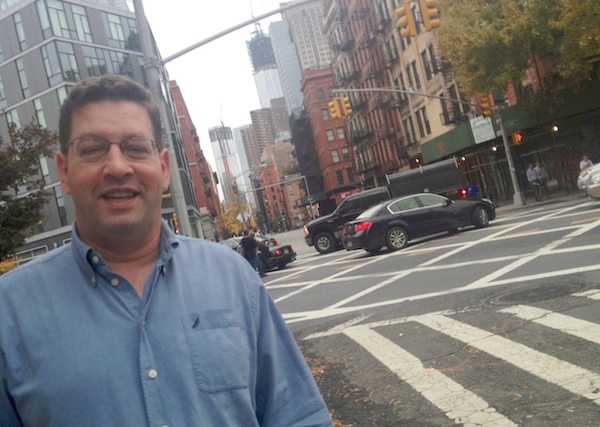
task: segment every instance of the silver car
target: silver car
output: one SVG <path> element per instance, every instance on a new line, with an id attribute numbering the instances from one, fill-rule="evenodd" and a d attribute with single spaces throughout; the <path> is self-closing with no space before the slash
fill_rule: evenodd
<path id="1" fill-rule="evenodd" d="M 596 200 L 600 200 L 600 164 L 596 164 L 580 172 L 577 182 L 578 189 L 585 191 L 588 196 Z"/>

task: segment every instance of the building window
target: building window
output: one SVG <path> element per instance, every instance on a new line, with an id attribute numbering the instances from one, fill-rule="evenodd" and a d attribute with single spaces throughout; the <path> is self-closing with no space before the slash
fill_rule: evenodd
<path id="1" fill-rule="evenodd" d="M 42 108 L 42 104 L 40 98 L 37 98 L 33 100 L 34 105 L 35 113 L 37 121 L 40 126 L 44 127 L 48 126 L 46 124 L 45 116 Z"/>
<path id="2" fill-rule="evenodd" d="M 18 40 L 19 44 L 20 50 L 23 51 L 27 49 L 27 45 L 24 28 L 22 21 L 21 16 L 19 12 L 18 12 L 13 15 L 13 20 Z"/>
<path id="3" fill-rule="evenodd" d="M 412 73 L 416 86 L 417 90 L 421 88 L 421 84 L 418 71 L 417 70 L 417 66 L 416 61 L 412 61 L 410 64 L 411 70 L 412 68 Z"/>
<path id="4" fill-rule="evenodd" d="M 75 28 L 78 40 L 89 42 L 93 42 L 92 34 L 90 28 L 88 19 L 86 14 L 86 10 L 84 7 L 73 4 L 71 6 L 73 14 L 74 24 L 75 22 Z"/>
<path id="5" fill-rule="evenodd" d="M 330 142 L 335 140 L 334 134 L 333 130 L 327 130 L 326 132 L 327 140 Z"/>
<path id="6" fill-rule="evenodd" d="M 133 78 L 133 70 L 129 54 L 113 51 L 109 51 L 110 61 L 111 61 L 110 66 L 113 72 L 118 74 L 127 75 Z"/>
<path id="7" fill-rule="evenodd" d="M 355 181 L 354 170 L 353 168 L 347 168 L 346 170 L 348 178 L 349 183 L 353 183 Z"/>
<path id="8" fill-rule="evenodd" d="M 4 109 L 5 108 L 7 107 L 6 95 L 1 77 L 0 75 L 0 108 Z"/>
<path id="9" fill-rule="evenodd" d="M 417 123 L 419 129 L 420 137 L 423 138 L 431 133 L 431 129 L 425 107 L 423 107 L 416 112 Z"/>
<path id="10" fill-rule="evenodd" d="M 46 8 L 44 0 L 38 0 L 36 3 L 41 28 L 44 39 L 49 39 L 52 35 L 52 31 L 49 18 L 48 16 L 48 12 Z"/>
<path id="11" fill-rule="evenodd" d="M 73 82 L 77 81 L 81 79 L 77 64 L 77 63 L 72 44 L 63 42 L 57 42 L 57 46 L 61 65 L 63 73 L 62 72 L 64 80 Z"/>
<path id="12" fill-rule="evenodd" d="M 50 21 L 54 35 L 65 38 L 71 38 L 66 14 L 64 8 L 64 3 L 60 1 L 52 0 L 48 0 L 48 9 Z"/>
<path id="13" fill-rule="evenodd" d="M 18 127 L 20 127 L 20 123 L 17 110 L 16 109 L 12 109 L 6 113 L 6 117 L 7 123 L 8 125 L 13 124 L 17 126 Z"/>
<path id="14" fill-rule="evenodd" d="M 321 113 L 323 121 L 333 120 L 334 119 L 330 117 L 329 110 L 327 109 L 321 109 Z"/>
<path id="15" fill-rule="evenodd" d="M 30 94 L 27 77 L 25 71 L 22 58 L 18 58 L 15 62 L 17 68 L 17 72 L 19 77 L 20 84 L 23 98 L 27 98 Z"/>
<path id="16" fill-rule="evenodd" d="M 61 87 L 57 89 L 58 104 L 60 105 L 64 104 L 63 103 L 66 99 L 68 95 L 68 90 L 66 86 L 61 86 Z"/>
<path id="17" fill-rule="evenodd" d="M 55 188 L 54 186 L 55 198 L 57 207 L 62 227 L 63 226 L 68 225 L 66 212 L 63 194 L 60 186 L 56 186 Z"/>
<path id="18" fill-rule="evenodd" d="M 339 163 L 340 161 L 339 155 L 337 150 L 331 150 L 331 154 L 333 163 Z"/>
<path id="19" fill-rule="evenodd" d="M 59 60 L 58 55 L 56 51 L 56 47 L 54 43 L 50 43 L 46 45 L 41 47 L 42 56 L 48 81 L 50 86 L 52 86 L 60 82 L 62 77 L 62 73 Z"/>
<path id="20" fill-rule="evenodd" d="M 336 172 L 337 182 L 339 186 L 344 185 L 344 183 L 343 170 L 337 170 Z"/>
<path id="21" fill-rule="evenodd" d="M 349 161 L 350 159 L 349 149 L 344 147 L 344 148 L 341 149 L 342 155 L 343 160 L 345 161 Z"/>
<path id="22" fill-rule="evenodd" d="M 317 91 L 317 100 L 320 101 L 324 101 L 325 99 L 325 94 L 323 90 L 324 89 L 319 88 Z"/>
<path id="23" fill-rule="evenodd" d="M 343 127 L 339 127 L 338 129 L 337 127 L 337 133 L 338 139 L 343 140 L 345 140 L 345 134 L 344 129 Z"/>
<path id="24" fill-rule="evenodd" d="M 105 25 L 109 45 L 116 48 L 127 49 L 141 52 L 141 47 L 135 20 L 128 18 L 108 13 L 104 13 Z"/>
<path id="25" fill-rule="evenodd" d="M 86 69 L 89 76 L 100 76 L 107 73 L 107 68 L 106 61 L 104 55 L 104 50 L 87 46 L 82 46 Z"/>

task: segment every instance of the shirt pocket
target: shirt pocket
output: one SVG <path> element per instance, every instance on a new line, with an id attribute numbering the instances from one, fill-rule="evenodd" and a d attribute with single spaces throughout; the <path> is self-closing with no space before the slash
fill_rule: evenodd
<path id="1" fill-rule="evenodd" d="M 184 327 L 190 351 L 192 365 L 197 385 L 202 392 L 215 393 L 248 387 L 249 369 L 249 361 L 247 337 L 234 312 L 230 310 L 212 310 L 203 312 L 191 313 L 183 317 Z"/>

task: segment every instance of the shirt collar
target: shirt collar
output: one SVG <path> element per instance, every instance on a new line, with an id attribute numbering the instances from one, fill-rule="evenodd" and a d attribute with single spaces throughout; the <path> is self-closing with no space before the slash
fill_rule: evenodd
<path id="1" fill-rule="evenodd" d="M 107 265 L 101 254 L 96 251 L 80 239 L 77 230 L 77 220 L 72 223 L 71 241 L 72 253 L 78 265 L 86 277 L 90 278 L 89 285 L 96 286 L 96 268 Z M 163 273 L 168 263 L 174 254 L 174 250 L 178 247 L 181 237 L 174 233 L 168 225 L 166 221 L 161 219 L 160 254 L 157 262 L 157 266 Z"/>

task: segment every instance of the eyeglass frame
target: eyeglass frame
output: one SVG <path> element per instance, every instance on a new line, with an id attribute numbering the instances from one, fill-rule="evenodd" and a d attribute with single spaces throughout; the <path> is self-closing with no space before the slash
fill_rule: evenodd
<path id="1" fill-rule="evenodd" d="M 104 149 L 100 157 L 96 159 L 85 159 L 80 153 L 76 152 L 76 156 L 84 162 L 93 163 L 99 162 L 105 160 L 110 150 L 110 145 L 118 145 L 121 152 L 128 161 L 142 161 L 150 158 L 151 156 L 139 158 L 131 158 L 124 149 L 124 145 L 134 140 L 142 140 L 150 142 L 151 149 L 149 153 L 150 154 L 159 148 L 155 140 L 141 136 L 131 136 L 120 141 L 111 141 L 105 138 L 94 135 L 86 135 L 75 139 L 74 139 L 67 144 L 67 151 L 71 146 L 76 147 L 79 142 L 83 140 L 90 139 L 94 141 L 103 143 Z"/>

